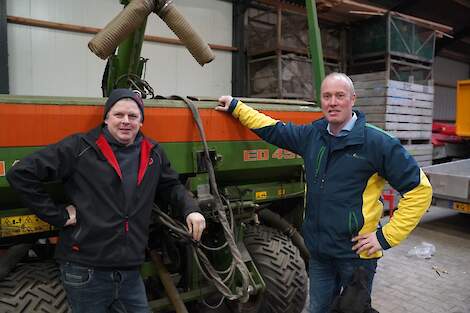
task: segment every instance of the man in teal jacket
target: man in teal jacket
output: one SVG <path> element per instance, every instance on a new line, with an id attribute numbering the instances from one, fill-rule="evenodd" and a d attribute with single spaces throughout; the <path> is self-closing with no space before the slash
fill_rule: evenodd
<path id="1" fill-rule="evenodd" d="M 255 110 L 230 96 L 221 96 L 216 110 L 229 112 L 244 125 L 268 142 L 298 154 L 304 158 L 307 181 L 307 207 L 303 230 L 303 235 L 311 256 L 309 263 L 310 289 L 310 313 L 327 313 L 334 298 L 340 292 L 342 287 L 347 285 L 356 269 L 362 267 L 367 270 L 369 296 L 378 258 L 382 257 L 382 251 L 397 245 L 409 235 L 431 203 L 432 194 L 430 183 L 415 161 L 398 141 L 383 131 L 367 123 L 364 114 L 352 109 L 356 97 L 353 84 L 349 77 L 341 73 L 332 73 L 325 78 L 321 87 L 321 106 L 325 117 L 308 125 L 296 125 L 275 120 Z M 379 222 L 383 209 L 380 197 L 386 181 L 402 195 L 398 208 L 392 220 L 381 228 Z"/>

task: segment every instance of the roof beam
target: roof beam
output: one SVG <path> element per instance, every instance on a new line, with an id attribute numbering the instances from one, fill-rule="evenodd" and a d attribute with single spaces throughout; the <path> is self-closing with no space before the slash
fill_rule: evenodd
<path id="1" fill-rule="evenodd" d="M 396 11 L 401 12 L 405 11 L 411 7 L 416 3 L 416 0 L 402 0 L 396 5 L 390 8 L 390 11 Z"/>
<path id="2" fill-rule="evenodd" d="M 461 5 L 467 8 L 470 8 L 470 1 L 468 0 L 452 0 L 452 1 Z"/>
<path id="3" fill-rule="evenodd" d="M 441 50 L 446 48 L 451 45 L 457 41 L 459 41 L 464 38 L 469 36 L 470 32 L 470 25 L 456 31 L 452 38 L 444 38 L 436 42 L 436 53 L 439 53 Z"/>

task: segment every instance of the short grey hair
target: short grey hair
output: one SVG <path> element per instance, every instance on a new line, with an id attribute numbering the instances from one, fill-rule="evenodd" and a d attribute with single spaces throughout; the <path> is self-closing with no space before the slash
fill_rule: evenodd
<path id="1" fill-rule="evenodd" d="M 329 78 L 336 78 L 345 81 L 350 89 L 351 95 L 355 95 L 355 90 L 354 85 L 350 77 L 343 73 L 336 72 L 332 72 L 326 76 L 322 82 L 322 86 L 325 80 Z"/>

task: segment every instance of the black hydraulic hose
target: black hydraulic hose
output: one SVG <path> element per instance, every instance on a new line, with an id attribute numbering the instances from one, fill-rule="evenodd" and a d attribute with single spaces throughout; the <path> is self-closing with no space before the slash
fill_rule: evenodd
<path id="1" fill-rule="evenodd" d="M 0 280 L 3 280 L 15 267 L 21 259 L 25 256 L 28 251 L 32 246 L 31 244 L 19 244 L 9 248 L 7 252 L 4 256 L 0 258 Z"/>
<path id="2" fill-rule="evenodd" d="M 303 238 L 300 234 L 295 227 L 288 222 L 278 214 L 266 208 L 261 210 L 257 212 L 260 219 L 267 225 L 274 228 L 279 230 L 284 234 L 290 237 L 295 246 L 299 249 L 301 256 L 307 265 L 310 257 L 309 251 L 306 246 Z"/>
<path id="3" fill-rule="evenodd" d="M 226 281 L 231 279 L 233 274 L 232 265 L 230 266 L 230 270 L 228 271 L 225 279 L 222 279 L 200 247 L 201 245 L 194 241 L 188 231 L 187 227 L 181 222 L 172 218 L 158 208 L 158 206 L 154 204 L 153 210 L 157 215 L 161 223 L 173 231 L 174 231 L 174 235 L 181 239 L 193 243 L 192 252 L 197 265 L 200 269 L 202 274 L 207 280 L 212 282 L 223 296 L 230 300 L 240 299 L 240 294 L 234 294 L 227 285 Z"/>

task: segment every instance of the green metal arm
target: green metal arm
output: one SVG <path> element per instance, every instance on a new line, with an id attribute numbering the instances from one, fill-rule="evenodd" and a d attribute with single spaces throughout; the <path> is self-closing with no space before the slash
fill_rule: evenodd
<path id="1" fill-rule="evenodd" d="M 141 50 L 143 45 L 147 19 L 146 18 L 140 27 L 118 46 L 117 53 L 109 58 L 107 68 L 104 74 L 103 81 L 103 96 L 107 97 L 113 88 L 127 88 L 131 87 L 128 78 L 133 76 L 140 78 L 142 74 L 144 65 L 146 60 L 140 57 Z M 120 0 L 121 4 L 126 5 L 130 2 L 127 0 Z"/>
<path id="2" fill-rule="evenodd" d="M 312 76 L 316 93 L 317 104 L 320 104 L 321 98 L 321 83 L 325 76 L 325 73 L 321 40 L 320 30 L 318 22 L 316 7 L 316 0 L 306 0 L 306 5 L 308 18 L 309 38 L 309 48 L 312 61 Z"/>

